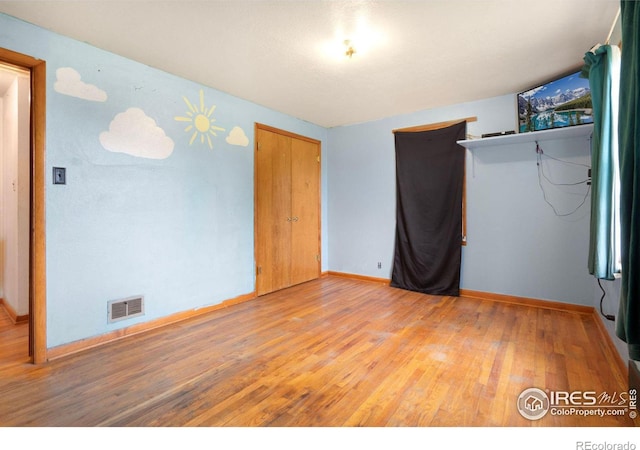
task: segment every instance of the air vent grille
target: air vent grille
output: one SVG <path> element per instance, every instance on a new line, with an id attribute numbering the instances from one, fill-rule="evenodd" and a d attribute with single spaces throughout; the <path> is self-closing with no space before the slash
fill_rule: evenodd
<path id="1" fill-rule="evenodd" d="M 108 321 L 113 322 L 134 317 L 139 316 L 144 314 L 144 297 L 140 296 L 117 300 L 108 301 Z"/>

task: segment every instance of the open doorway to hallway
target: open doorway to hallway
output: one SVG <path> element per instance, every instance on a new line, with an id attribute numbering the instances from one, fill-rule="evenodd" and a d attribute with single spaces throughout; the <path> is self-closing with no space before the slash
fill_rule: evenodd
<path id="1" fill-rule="evenodd" d="M 24 349 L 25 359 L 34 363 L 41 363 L 47 361 L 46 328 L 46 266 L 45 243 L 45 157 L 46 89 L 46 62 L 8 49 L 0 48 L 0 73 L 4 81 L 0 81 L 0 137 L 0 295 L 2 299 L 2 314 L 18 327 L 22 325 L 28 327 L 28 344 Z"/>
<path id="2" fill-rule="evenodd" d="M 0 299 L 5 314 L 13 324 L 21 324 L 29 321 L 30 297 L 30 197 L 31 193 L 30 130 L 30 118 L 31 76 L 29 70 L 15 65 L 0 62 Z M 0 345 L 11 345 L 11 354 L 28 356 L 29 350 L 28 343 L 18 341 L 11 344 L 3 341 Z"/>

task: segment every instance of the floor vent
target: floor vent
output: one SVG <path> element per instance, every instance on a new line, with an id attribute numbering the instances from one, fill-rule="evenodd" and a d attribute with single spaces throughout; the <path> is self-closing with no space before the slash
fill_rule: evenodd
<path id="1" fill-rule="evenodd" d="M 139 296 L 137 297 L 132 297 L 125 299 L 108 301 L 108 321 L 113 322 L 134 317 L 144 315 L 144 297 Z"/>

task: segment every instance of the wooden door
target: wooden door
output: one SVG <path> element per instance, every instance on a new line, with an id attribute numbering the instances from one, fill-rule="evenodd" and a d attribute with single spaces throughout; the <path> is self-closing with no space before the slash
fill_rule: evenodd
<path id="1" fill-rule="evenodd" d="M 256 269 L 256 294 L 261 295 L 317 278 L 320 274 L 320 142 L 268 127 L 256 125 L 255 176 L 255 247 Z"/>
<path id="2" fill-rule="evenodd" d="M 292 221 L 291 280 L 292 284 L 297 284 L 314 279 L 319 277 L 320 268 L 319 264 L 319 231 L 320 227 L 319 178 L 320 157 L 319 150 L 319 144 L 299 139 L 292 139 L 291 151 L 292 171 L 292 197 L 291 202 Z"/>
<path id="3" fill-rule="evenodd" d="M 256 134 L 257 142 L 255 155 L 256 173 L 255 199 L 256 223 L 256 290 L 258 295 L 278 290 L 291 285 L 290 275 L 291 269 L 291 214 L 291 138 L 264 130 L 258 129 Z"/>

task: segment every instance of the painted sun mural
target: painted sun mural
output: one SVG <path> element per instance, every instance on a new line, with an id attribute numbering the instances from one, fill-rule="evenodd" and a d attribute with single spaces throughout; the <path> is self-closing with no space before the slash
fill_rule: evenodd
<path id="1" fill-rule="evenodd" d="M 176 116 L 174 120 L 182 122 L 189 122 L 184 131 L 192 134 L 188 145 L 192 145 L 198 138 L 201 144 L 208 144 L 209 149 L 213 149 L 212 136 L 217 136 L 217 131 L 223 131 L 225 129 L 214 125 L 215 120 L 212 116 L 216 106 L 214 105 L 208 108 L 205 106 L 203 89 L 199 92 L 199 105 L 194 105 L 187 97 L 182 97 L 188 108 L 185 116 Z"/>

